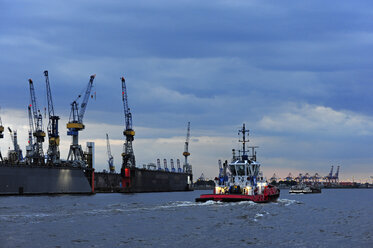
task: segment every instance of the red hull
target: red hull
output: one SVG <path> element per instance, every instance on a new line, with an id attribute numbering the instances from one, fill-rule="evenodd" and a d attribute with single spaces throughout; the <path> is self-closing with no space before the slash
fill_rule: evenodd
<path id="1" fill-rule="evenodd" d="M 275 201 L 279 198 L 280 190 L 274 187 L 272 188 L 265 189 L 263 194 L 253 195 L 231 194 L 204 194 L 199 197 L 201 198 L 196 198 L 196 202 L 204 202 L 212 200 L 215 201 L 227 202 L 248 201 L 252 201 L 258 203 L 265 203 Z"/>

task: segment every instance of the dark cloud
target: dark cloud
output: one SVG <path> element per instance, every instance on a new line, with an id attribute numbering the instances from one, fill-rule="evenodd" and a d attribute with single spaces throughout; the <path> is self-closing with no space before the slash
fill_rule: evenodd
<path id="1" fill-rule="evenodd" d="M 208 135 L 230 135 L 229 130 L 244 121 L 250 122 L 260 135 L 297 137 L 300 133 L 293 130 L 264 129 L 259 123 L 266 117 L 279 121 L 275 117 L 299 111 L 298 116 L 306 113 L 301 111 L 303 105 L 326 107 L 367 122 L 373 114 L 371 92 L 373 53 L 372 3 L 368 1 L 351 2 L 339 1 L 183 1 L 109 1 L 0 1 L 0 106 L 4 108 L 25 109 L 29 102 L 28 77 L 34 80 L 40 107 L 46 105 L 43 72 L 49 69 L 52 91 L 57 112 L 64 117 L 69 116 L 70 104 L 85 87 L 91 74 L 97 73 L 95 84 L 96 100 L 90 100 L 85 121 L 118 125 L 123 124 L 120 77 L 124 75 L 127 80 L 130 106 L 133 112 L 134 125 L 151 128 L 182 128 L 189 119 L 196 130 L 208 131 L 217 130 Z M 336 144 L 348 136 L 338 133 L 341 138 L 327 136 L 328 132 L 304 129 L 309 133 L 300 136 L 308 142 L 314 142 L 313 134 L 326 135 L 323 139 L 332 138 Z M 345 148 L 335 149 L 329 153 L 334 157 L 345 156 Z M 364 157 L 363 146 L 356 146 L 356 153 Z M 350 140 L 355 144 L 359 143 L 359 138 Z M 365 140 L 360 143 L 369 146 L 369 142 Z M 300 152 L 298 159 L 307 155 Z M 368 129 L 366 137 L 371 137 Z M 322 126 L 327 130 L 332 127 Z"/>

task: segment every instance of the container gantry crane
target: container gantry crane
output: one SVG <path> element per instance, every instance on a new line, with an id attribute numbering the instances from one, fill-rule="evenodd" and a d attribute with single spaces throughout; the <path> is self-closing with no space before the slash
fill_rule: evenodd
<path id="1" fill-rule="evenodd" d="M 165 159 L 163 160 L 164 164 L 164 171 L 169 172 L 169 170 L 167 166 L 167 160 Z"/>
<path id="2" fill-rule="evenodd" d="M 289 172 L 288 176 L 285 178 L 287 182 L 288 181 L 293 181 L 294 178 L 293 177 L 291 172 Z"/>
<path id="3" fill-rule="evenodd" d="M 157 159 L 157 167 L 159 171 L 163 171 L 162 170 L 160 162 L 160 159 Z"/>
<path id="4" fill-rule="evenodd" d="M 122 99 L 124 108 L 125 124 L 125 129 L 123 133 L 126 138 L 126 142 L 124 145 L 122 156 L 122 161 L 123 159 L 121 171 L 122 175 L 124 174 L 124 169 L 130 167 L 134 167 L 136 166 L 135 157 L 133 149 L 132 143 L 134 139 L 135 132 L 132 128 L 132 115 L 130 111 L 130 109 L 128 105 L 128 97 L 126 87 L 125 78 L 123 77 L 121 78 L 122 86 Z"/>
<path id="5" fill-rule="evenodd" d="M 337 170 L 335 174 L 332 178 L 335 183 L 337 183 L 339 180 L 339 172 L 340 166 L 337 166 Z"/>
<path id="6" fill-rule="evenodd" d="M 110 143 L 108 134 L 106 134 L 107 148 L 108 161 L 109 169 L 110 173 L 115 173 L 115 169 L 113 155 L 112 157 Z"/>
<path id="7" fill-rule="evenodd" d="M 49 143 L 49 145 L 47 155 L 47 163 L 49 164 L 53 164 L 60 163 L 60 154 L 59 147 L 60 139 L 58 129 L 58 121 L 60 117 L 55 115 L 53 102 L 52 97 L 49 79 L 48 72 L 47 70 L 43 72 L 45 77 L 46 83 L 47 100 L 48 104 L 48 114 L 49 120 L 47 128 Z"/>
<path id="8" fill-rule="evenodd" d="M 190 131 L 190 122 L 188 122 L 187 129 L 187 134 L 185 143 L 184 148 L 183 157 L 184 155 L 185 159 L 183 167 L 183 171 L 190 174 L 192 173 L 192 168 L 190 164 L 188 162 L 188 156 L 190 156 L 189 149 Z"/>
<path id="9" fill-rule="evenodd" d="M 71 162 L 74 166 L 78 166 L 83 167 L 85 166 L 83 150 L 79 144 L 79 139 L 78 137 L 79 131 L 83 130 L 85 127 L 83 123 L 83 119 L 89 98 L 90 93 L 92 88 L 94 79 L 95 79 L 95 75 L 91 75 L 85 93 L 82 103 L 81 102 L 79 111 L 79 106 L 77 102 L 81 95 L 79 95 L 77 99 L 71 103 L 71 110 L 69 120 L 67 124 L 67 128 L 68 130 L 67 135 L 72 136 L 72 144 L 70 145 L 70 149 L 68 154 L 67 161 Z"/>
<path id="10" fill-rule="evenodd" d="M 33 135 L 35 138 L 33 160 L 33 164 L 44 165 L 45 163 L 44 159 L 43 144 L 46 135 L 43 129 L 42 119 L 42 115 L 40 111 L 37 107 L 35 92 L 33 83 L 32 79 L 29 79 L 30 92 L 31 100 L 31 106 L 33 114 L 34 126 L 34 131 Z"/>
<path id="11" fill-rule="evenodd" d="M 333 170 L 334 166 L 332 164 L 331 169 L 329 173 L 324 179 L 325 179 L 329 184 L 333 178 Z"/>

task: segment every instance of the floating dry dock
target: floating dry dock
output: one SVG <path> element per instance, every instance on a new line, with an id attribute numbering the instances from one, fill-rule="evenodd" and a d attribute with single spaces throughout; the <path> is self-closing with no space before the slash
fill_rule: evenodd
<path id="1" fill-rule="evenodd" d="M 192 189 L 192 175 L 185 173 L 172 172 L 135 168 L 131 168 L 125 180 L 124 185 L 121 174 L 100 172 L 95 173 L 94 178 L 94 191 L 97 193 L 105 193 L 116 192 L 129 193 L 152 192 L 188 191 Z"/>
<path id="2" fill-rule="evenodd" d="M 45 167 L 2 163 L 0 166 L 0 195 L 26 195 L 49 194 L 89 194 L 93 192 L 89 181 L 90 177 L 88 170 L 86 171 L 79 168 L 68 166 L 59 167 L 55 166 Z"/>

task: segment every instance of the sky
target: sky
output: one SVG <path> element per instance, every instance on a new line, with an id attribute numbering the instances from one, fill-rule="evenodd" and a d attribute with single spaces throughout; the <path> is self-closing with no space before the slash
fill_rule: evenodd
<path id="1" fill-rule="evenodd" d="M 83 148 L 88 141 L 96 142 L 95 166 L 98 171 L 108 169 L 105 134 L 109 134 L 115 167 L 120 169 L 123 144 L 124 119 L 120 77 L 126 77 L 129 104 L 133 117 L 133 127 L 136 132 L 134 150 L 138 166 L 161 159 L 182 159 L 188 120 L 191 124 L 190 157 L 195 179 L 203 173 L 208 179 L 217 176 L 218 159 L 230 160 L 232 148 L 239 149 L 237 130 L 245 123 L 250 132 L 250 144 L 259 146 L 257 156 L 268 179 L 275 173 L 280 177 L 305 173 L 327 175 L 332 165 L 340 165 L 340 180 L 370 181 L 373 174 L 373 101 L 371 95 L 373 91 L 373 3 L 369 1 L 254 1 L 250 0 L 178 1 L 165 0 L 155 1 L 128 1 L 118 0 L 96 1 L 32 1 L 0 0 L 0 115 L 4 126 L 17 130 L 21 147 L 25 151 L 28 126 L 27 106 L 30 102 L 28 79 L 33 78 L 39 109 L 47 106 L 43 71 L 48 69 L 56 115 L 60 115 L 61 155 L 66 158 L 71 140 L 66 134 L 71 102 L 83 92 L 92 74 L 96 74 L 92 92 L 97 97 L 90 99 L 84 119 L 85 129 L 79 135 Z M 0 141 L 0 149 L 4 155 L 12 144 L 7 131 L 4 139 Z"/>

